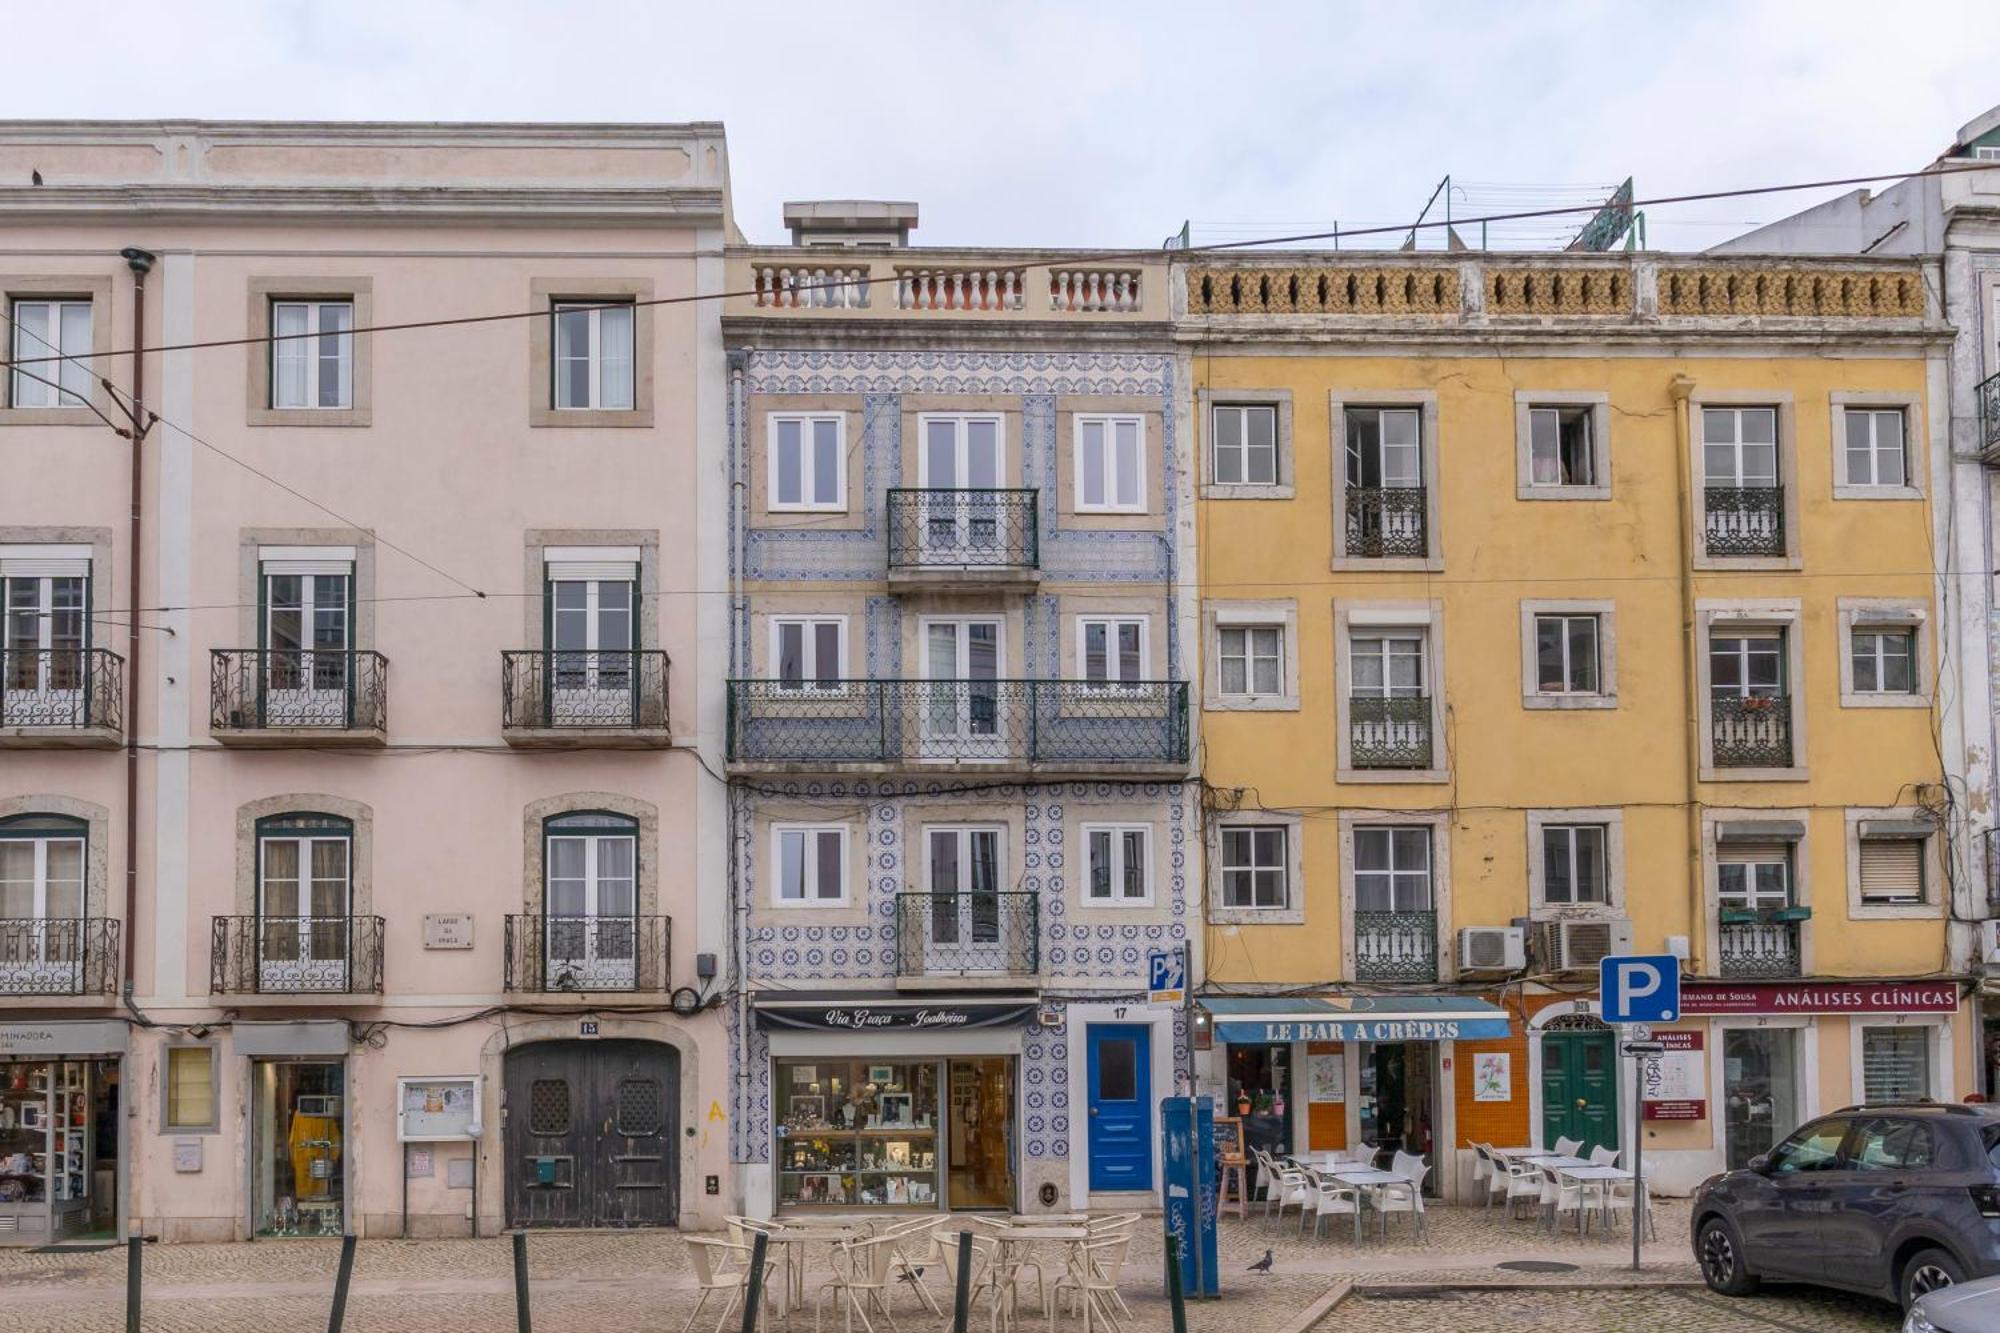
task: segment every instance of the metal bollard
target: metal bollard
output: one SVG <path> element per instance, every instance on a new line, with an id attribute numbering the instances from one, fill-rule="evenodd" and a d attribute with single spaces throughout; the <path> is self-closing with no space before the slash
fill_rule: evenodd
<path id="1" fill-rule="evenodd" d="M 356 1238 L 351 1232 L 342 1236 L 340 1257 L 327 1333 L 341 1333 L 351 1278 L 356 1247 Z"/>
<path id="2" fill-rule="evenodd" d="M 740 1329 L 740 1333 L 756 1333 L 763 1297 L 764 1277 L 769 1238 L 762 1230 L 753 1235 L 750 1271 L 747 1276 L 747 1287 Z"/>
<path id="3" fill-rule="evenodd" d="M 526 1237 L 525 1232 L 516 1230 L 512 1235 L 513 1266 L 517 1313 L 517 1333 L 532 1333 L 528 1275 Z"/>
<path id="4" fill-rule="evenodd" d="M 142 1248 L 144 1241 L 143 1234 L 135 1229 L 128 1238 L 126 1320 L 126 1333 L 140 1333 L 141 1319 Z"/>
<path id="5" fill-rule="evenodd" d="M 972 1257 L 973 1250 L 971 1233 L 966 1229 L 959 1233 L 957 1266 L 952 1328 L 954 1333 L 966 1333 L 969 1313 Z"/>
<path id="6" fill-rule="evenodd" d="M 1167 1273 L 1173 1333 L 1187 1333 L 1187 1328 L 1182 1271 L 1182 1259 L 1179 1238 L 1169 1232 L 1166 1238 L 1166 1253 Z"/>

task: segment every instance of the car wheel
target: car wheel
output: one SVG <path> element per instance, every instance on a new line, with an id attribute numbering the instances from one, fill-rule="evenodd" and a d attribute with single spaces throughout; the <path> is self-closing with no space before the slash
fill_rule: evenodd
<path id="1" fill-rule="evenodd" d="M 1697 1252 L 1703 1277 L 1710 1290 L 1730 1296 L 1746 1296 L 1756 1290 L 1759 1280 L 1747 1267 L 1740 1242 L 1732 1227 L 1721 1219 L 1711 1219 L 1700 1230 Z"/>
<path id="2" fill-rule="evenodd" d="M 1911 1257 L 1902 1271 L 1899 1294 L 1902 1307 L 1906 1310 L 1918 1299 L 1931 1291 L 1954 1285 L 1964 1280 L 1964 1274 L 1959 1263 L 1945 1250 L 1933 1248 L 1924 1250 Z"/>

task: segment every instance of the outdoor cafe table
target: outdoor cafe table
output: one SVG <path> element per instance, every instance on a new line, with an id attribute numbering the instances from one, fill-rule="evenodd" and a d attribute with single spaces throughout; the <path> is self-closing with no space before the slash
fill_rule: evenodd
<path id="1" fill-rule="evenodd" d="M 1410 1177 L 1370 1167 L 1351 1167 L 1321 1173 L 1346 1184 L 1354 1185 L 1370 1192 L 1386 1185 L 1399 1184 L 1414 1185 Z M 1387 1214 L 1378 1208 L 1382 1234 L 1387 1236 Z M 1358 1240 L 1361 1234 L 1359 1214 L 1356 1216 L 1356 1234 Z"/>
<path id="2" fill-rule="evenodd" d="M 808 1254 L 806 1248 L 811 1243 L 823 1243 L 832 1247 L 863 1233 L 864 1227 L 858 1223 L 841 1224 L 828 1222 L 819 1224 L 774 1224 L 769 1233 L 771 1244 L 784 1246 L 785 1289 L 780 1311 L 787 1328 L 791 1328 L 793 1312 L 804 1304 Z"/>
<path id="3" fill-rule="evenodd" d="M 1603 1219 L 1608 1227 L 1611 1219 L 1609 1202 L 1610 1186 L 1615 1183 L 1634 1180 L 1633 1172 L 1615 1166 L 1586 1163 L 1580 1166 L 1552 1166 L 1559 1175 L 1590 1185 L 1594 1185 Z"/>

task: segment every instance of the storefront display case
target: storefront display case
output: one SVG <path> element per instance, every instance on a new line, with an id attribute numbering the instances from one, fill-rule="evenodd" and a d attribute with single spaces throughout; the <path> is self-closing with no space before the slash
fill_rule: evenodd
<path id="1" fill-rule="evenodd" d="M 89 1065 L 83 1061 L 0 1062 L 0 1239 L 57 1239 L 89 1229 L 91 1216 L 90 1185 L 93 1173 L 92 1126 Z"/>
<path id="2" fill-rule="evenodd" d="M 876 1061 L 781 1060 L 775 1063 L 778 1203 L 782 1206 L 938 1206 L 941 1170 L 938 1140 L 939 1067 L 935 1062 L 891 1063 Z"/>

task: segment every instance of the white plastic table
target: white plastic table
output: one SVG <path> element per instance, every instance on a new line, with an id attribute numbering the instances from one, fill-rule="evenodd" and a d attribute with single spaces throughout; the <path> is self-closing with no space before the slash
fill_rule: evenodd
<path id="1" fill-rule="evenodd" d="M 1322 1173 L 1347 1184 L 1353 1185 L 1372 1193 L 1385 1185 L 1398 1184 L 1414 1185 L 1413 1181 L 1407 1176 L 1371 1167 L 1351 1167 Z M 1377 1211 L 1380 1218 L 1382 1234 L 1386 1236 L 1386 1216 L 1378 1206 Z M 1357 1218 L 1357 1235 L 1359 1230 Z"/>
<path id="2" fill-rule="evenodd" d="M 1608 1227 L 1610 1221 L 1609 1188 L 1613 1183 L 1632 1180 L 1634 1176 L 1630 1170 L 1609 1165 L 1587 1164 L 1573 1167 L 1561 1166 L 1554 1167 L 1558 1174 L 1594 1186 L 1598 1199 L 1598 1209 Z"/>

